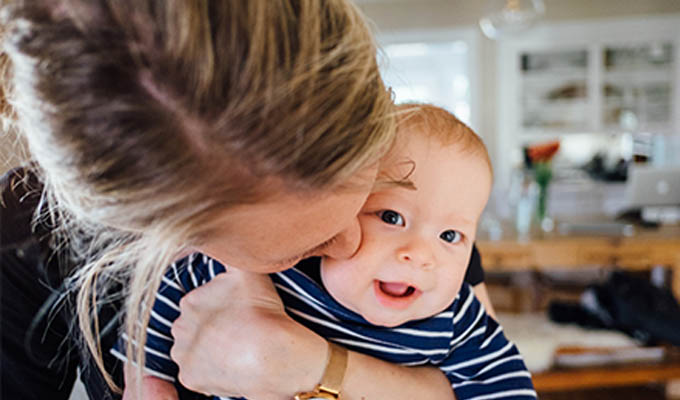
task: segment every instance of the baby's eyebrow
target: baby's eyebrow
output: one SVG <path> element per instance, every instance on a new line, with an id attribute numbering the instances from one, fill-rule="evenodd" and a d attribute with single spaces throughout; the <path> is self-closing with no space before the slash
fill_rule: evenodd
<path id="1" fill-rule="evenodd" d="M 410 190 L 417 190 L 416 186 L 411 180 L 407 178 L 403 179 L 395 179 L 391 177 L 384 175 L 379 175 L 376 180 L 371 190 L 371 194 L 387 189 L 399 187 L 404 188 Z"/>
<path id="2" fill-rule="evenodd" d="M 375 193 L 377 191 L 388 189 L 394 187 L 401 187 L 412 190 L 417 190 L 412 180 L 410 179 L 416 168 L 415 162 L 411 160 L 404 160 L 394 164 L 390 167 L 381 169 L 378 173 L 372 189 L 371 193 Z M 399 166 L 408 166 L 408 171 L 395 172 L 394 170 L 399 171 Z M 397 174 L 402 176 L 395 177 Z"/>

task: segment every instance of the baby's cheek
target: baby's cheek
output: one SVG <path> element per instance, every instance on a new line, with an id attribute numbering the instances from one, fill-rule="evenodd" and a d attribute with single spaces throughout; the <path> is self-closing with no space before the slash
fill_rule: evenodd
<path id="1" fill-rule="evenodd" d="M 324 259 L 321 265 L 321 275 L 324 286 L 330 291 L 336 291 L 344 287 L 349 282 L 347 282 L 352 276 L 351 267 L 346 260 Z"/>
<path id="2" fill-rule="evenodd" d="M 454 276 L 447 279 L 441 279 L 442 285 L 440 293 L 440 298 L 442 309 L 448 307 L 454 300 L 458 294 L 462 285 L 463 281 L 463 277 Z"/>
<path id="3" fill-rule="evenodd" d="M 326 289 L 333 298 L 341 304 L 351 310 L 356 311 L 354 306 L 353 297 L 353 292 L 356 279 L 352 270 L 352 266 L 345 262 L 328 259 L 323 261 L 321 268 L 321 276 L 323 284 Z"/>
<path id="4" fill-rule="evenodd" d="M 452 304 L 458 292 L 452 294 L 451 291 L 444 291 L 440 293 L 435 305 L 432 310 L 428 310 L 431 316 L 445 310 Z"/>

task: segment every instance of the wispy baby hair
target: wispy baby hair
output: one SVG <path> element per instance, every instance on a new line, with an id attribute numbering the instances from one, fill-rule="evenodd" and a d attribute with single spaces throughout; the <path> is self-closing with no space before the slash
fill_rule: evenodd
<path id="1" fill-rule="evenodd" d="M 397 128 L 399 132 L 412 130 L 413 133 L 424 134 L 437 140 L 444 146 L 454 145 L 471 155 L 477 155 L 484 160 L 492 171 L 493 169 L 487 149 L 481 138 L 468 126 L 453 114 L 445 109 L 431 104 L 411 103 L 403 103 L 396 106 L 397 122 Z"/>

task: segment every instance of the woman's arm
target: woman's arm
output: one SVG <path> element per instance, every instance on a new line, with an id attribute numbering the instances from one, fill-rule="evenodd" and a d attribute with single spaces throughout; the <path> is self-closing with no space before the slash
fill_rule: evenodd
<path id="1" fill-rule="evenodd" d="M 435 400 L 456 399 L 447 377 L 436 367 L 404 367 L 382 361 L 360 353 L 350 352 L 348 367 L 343 388 L 343 399 L 356 400 L 381 399 L 431 399 Z"/>
<path id="2" fill-rule="evenodd" d="M 287 316 L 268 276 L 236 271 L 230 271 L 217 277 L 207 284 L 187 294 L 180 303 L 181 315 L 173 324 L 172 331 L 175 343 L 170 354 L 180 367 L 179 380 L 185 386 L 196 391 L 223 396 L 239 395 L 258 400 L 277 399 L 288 400 L 297 392 L 311 390 L 321 380 L 329 347 L 324 339 Z M 415 398 L 440 399 L 455 399 L 453 392 L 444 374 L 434 367 L 407 368 L 381 361 L 359 353 L 350 352 L 343 388 L 343 398 L 350 400 L 377 399 L 411 400 Z"/>

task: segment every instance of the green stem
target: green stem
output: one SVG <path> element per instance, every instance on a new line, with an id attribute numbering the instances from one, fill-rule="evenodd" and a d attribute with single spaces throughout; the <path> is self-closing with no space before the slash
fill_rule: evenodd
<path id="1" fill-rule="evenodd" d="M 547 207 L 548 188 L 552 177 L 551 163 L 548 161 L 546 162 L 540 162 L 535 164 L 535 179 L 539 187 L 539 193 L 537 209 L 537 216 L 539 221 L 542 221 L 546 217 Z"/>
<path id="2" fill-rule="evenodd" d="M 547 184 L 545 185 L 539 185 L 539 191 L 537 209 L 537 213 L 538 221 L 542 221 L 545 218 L 547 209 Z"/>

